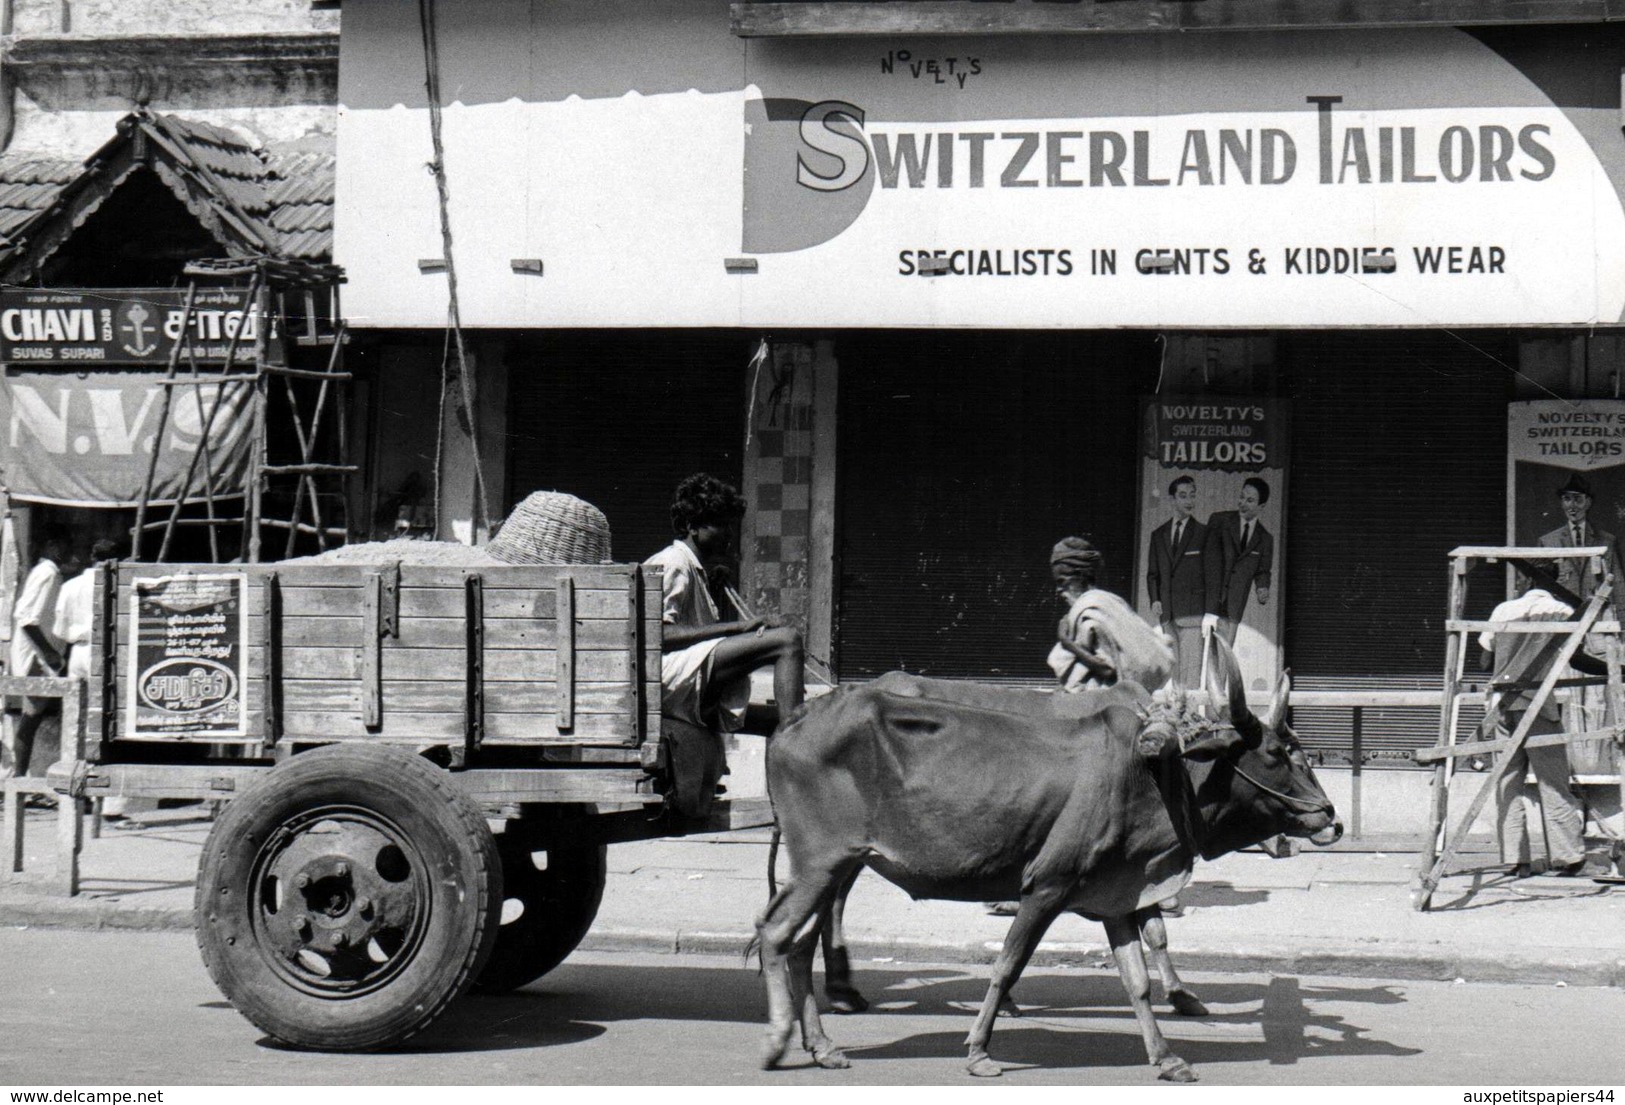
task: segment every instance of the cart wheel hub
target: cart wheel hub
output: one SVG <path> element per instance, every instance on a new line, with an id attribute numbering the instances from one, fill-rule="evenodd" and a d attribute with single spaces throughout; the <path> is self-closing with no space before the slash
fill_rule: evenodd
<path id="1" fill-rule="evenodd" d="M 322 991 L 363 989 L 381 981 L 410 956 L 424 916 L 427 868 L 387 822 L 361 811 L 337 810 L 290 827 L 263 848 L 259 898 L 267 941 L 282 972 L 297 983 Z"/>

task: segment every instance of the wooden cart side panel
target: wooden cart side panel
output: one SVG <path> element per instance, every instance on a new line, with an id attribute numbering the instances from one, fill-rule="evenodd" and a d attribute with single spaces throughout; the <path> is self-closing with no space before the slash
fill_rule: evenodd
<path id="1" fill-rule="evenodd" d="M 291 741 L 343 739 L 459 743 L 466 734 L 468 681 L 467 569 L 400 568 L 398 637 L 382 635 L 376 597 L 370 604 L 364 588 L 378 585 L 376 566 L 278 565 L 240 569 L 250 576 L 245 690 L 253 732 L 264 733 L 266 699 L 274 694 L 260 675 L 274 659 L 280 667 L 275 715 L 282 739 Z M 628 588 L 634 578 L 658 595 L 659 577 L 633 566 L 480 568 L 483 618 L 481 705 L 484 744 L 636 745 L 643 733 L 658 733 L 660 653 L 659 603 L 640 603 L 640 624 L 629 634 Z M 574 601 L 571 715 L 561 727 L 556 617 L 560 578 L 571 579 Z M 213 569 L 209 566 L 130 565 L 121 574 L 122 592 L 114 620 L 120 642 L 128 639 L 131 580 Z M 275 622 L 280 648 L 271 656 L 261 583 L 275 571 L 282 615 Z M 113 715 L 122 719 L 127 690 L 120 685 Z M 369 681 L 376 681 L 376 702 L 369 702 Z"/>
<path id="2" fill-rule="evenodd" d="M 662 573 L 660 569 L 646 566 L 642 569 L 643 577 L 642 646 L 643 664 L 641 678 L 643 693 L 643 741 L 652 743 L 658 741 L 661 730 L 662 684 L 662 634 L 663 594 Z"/>
<path id="3" fill-rule="evenodd" d="M 540 591 L 552 594 L 561 575 L 572 577 L 578 590 L 619 590 L 635 566 L 626 564 L 582 565 L 503 565 L 468 567 L 414 565 L 401 562 L 399 578 L 403 604 L 402 617 L 410 616 L 405 606 L 405 592 L 415 589 L 450 590 L 460 597 L 466 574 L 477 570 L 487 589 L 506 591 Z M 264 565 L 150 564 L 122 564 L 121 580 L 126 586 L 131 578 L 160 577 L 184 572 L 197 573 L 226 570 L 244 571 L 252 575 L 268 569 L 277 571 L 284 587 L 290 590 L 322 587 L 355 588 L 362 573 L 389 567 L 381 564 L 319 564 L 284 562 Z"/>

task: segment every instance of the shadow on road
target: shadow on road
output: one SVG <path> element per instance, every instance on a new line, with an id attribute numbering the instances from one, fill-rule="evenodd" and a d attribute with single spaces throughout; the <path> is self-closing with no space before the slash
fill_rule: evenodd
<path id="1" fill-rule="evenodd" d="M 1193 882 L 1179 895 L 1185 906 L 1206 908 L 1253 905 L 1265 902 L 1270 898 L 1270 891 L 1262 889 L 1238 889 L 1230 882 Z"/>
<path id="2" fill-rule="evenodd" d="M 594 1038 L 615 1023 L 637 1021 L 709 1021 L 749 1026 L 765 1024 L 765 996 L 755 970 L 720 967 L 568 966 L 515 995 L 466 997 L 410 1047 L 419 1052 L 470 1052 L 558 1046 Z M 1245 982 L 1208 984 L 1197 987 L 1214 1012 L 1205 1018 L 1178 1018 L 1159 1003 L 1158 1018 L 1180 1055 L 1195 1064 L 1267 1061 L 1278 1066 L 1312 1059 L 1357 1056 L 1407 1057 L 1422 1051 L 1369 1036 L 1369 1030 L 1323 1008 L 1329 1005 L 1391 1005 L 1405 1002 L 1404 992 L 1392 986 L 1322 983 L 1306 986 L 1294 977 L 1277 977 L 1264 984 Z M 1023 1019 L 1001 1019 L 995 1031 L 993 1053 L 1001 1062 L 1055 1068 L 1144 1065 L 1146 1057 L 1131 1010 L 1115 971 L 1035 972 L 1015 988 Z M 863 970 L 858 982 L 877 1007 L 862 1019 L 878 1023 L 905 1016 L 947 1016 L 963 1022 L 946 1031 L 915 1032 L 885 1043 L 852 1047 L 852 1058 L 964 1058 L 964 1036 L 986 991 L 985 978 L 950 969 Z M 830 1017 L 825 1026 L 839 1042 L 846 1019 Z M 1202 1038 L 1185 1038 L 1180 1026 L 1204 1026 Z"/>

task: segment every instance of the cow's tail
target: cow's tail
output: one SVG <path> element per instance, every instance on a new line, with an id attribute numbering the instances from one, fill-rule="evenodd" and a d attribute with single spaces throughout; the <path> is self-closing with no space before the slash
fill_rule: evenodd
<path id="1" fill-rule="evenodd" d="M 779 889 L 774 884 L 773 872 L 780 836 L 779 827 L 775 824 L 770 845 L 769 862 L 769 881 L 771 889 L 770 899 L 756 923 L 756 932 L 747 945 L 744 956 L 747 965 L 752 956 L 757 957 L 758 973 L 762 973 L 763 965 L 761 958 L 762 929 L 766 922 L 778 909 L 791 890 L 789 886 Z"/>
<path id="2" fill-rule="evenodd" d="M 776 896 L 778 891 L 776 876 L 776 864 L 781 841 L 781 829 L 775 820 L 770 839 L 767 868 L 767 878 L 770 900 Z"/>

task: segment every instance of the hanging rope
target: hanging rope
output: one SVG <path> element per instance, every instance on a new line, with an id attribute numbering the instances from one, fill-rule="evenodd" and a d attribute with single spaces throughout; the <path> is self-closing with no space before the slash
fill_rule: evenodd
<path id="1" fill-rule="evenodd" d="M 750 374 L 750 378 L 747 412 L 745 445 L 748 450 L 752 440 L 757 394 L 761 371 L 769 356 L 770 350 L 768 337 L 764 334 L 760 339 L 756 349 L 747 365 L 747 370 Z"/>
<path id="2" fill-rule="evenodd" d="M 457 280 L 450 222 L 449 186 L 445 169 L 442 110 L 434 0 L 419 0 L 433 158 L 428 167 L 436 182 L 440 225 L 448 286 L 448 325 L 451 337 L 442 362 L 441 408 L 443 412 L 448 386 L 450 353 L 454 348 L 462 402 L 459 412 L 459 423 L 468 436 L 472 453 L 477 501 L 481 522 L 489 528 L 491 516 L 478 433 L 478 415 L 474 400 L 474 389 L 461 327 Z M 445 429 L 443 413 L 437 428 L 437 457 L 434 478 L 434 498 L 436 506 L 435 533 L 438 538 L 441 471 L 440 456 Z"/>

